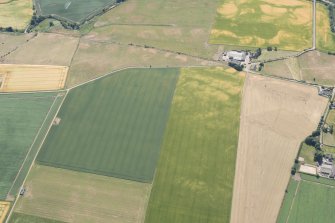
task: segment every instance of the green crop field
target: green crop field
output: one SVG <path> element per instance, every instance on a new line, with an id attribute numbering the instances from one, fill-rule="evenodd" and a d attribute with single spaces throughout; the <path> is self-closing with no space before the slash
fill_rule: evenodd
<path id="1" fill-rule="evenodd" d="M 335 214 L 334 210 L 335 208 L 335 190 L 334 186 L 332 186 L 303 180 L 299 182 L 297 194 L 294 196 L 292 208 L 286 215 L 284 219 L 288 220 L 280 222 L 293 223 L 312 223 L 319 222 L 330 223 L 334 222 Z"/>
<path id="2" fill-rule="evenodd" d="M 55 98 L 55 94 L 51 93 L 43 94 L 42 92 L 37 94 L 14 94 L 6 95 L 4 94 L 0 95 L 0 155 L 0 200 L 5 199 L 21 167 L 38 131 L 42 124 Z"/>
<path id="3" fill-rule="evenodd" d="M 32 0 L 13 0 L 15 1 L 0 0 L 0 27 L 10 27 L 18 29 L 24 30 L 29 23 L 33 13 L 33 5 Z"/>
<path id="4" fill-rule="evenodd" d="M 182 69 L 180 75 L 172 105 L 169 119 L 162 146 L 161 154 L 149 202 L 145 223 L 178 223 L 229 222 L 233 188 L 234 173 L 238 138 L 241 95 L 241 91 L 244 81 L 244 74 L 238 73 L 231 69 L 227 70 L 220 68 L 189 68 Z"/>
<path id="5" fill-rule="evenodd" d="M 52 0 L 35 0 L 37 12 L 42 15 L 56 15 L 58 16 L 74 22 L 81 22 L 85 20 L 88 16 L 92 15 L 101 10 L 107 6 L 115 4 L 117 0 L 60 0 L 56 1 Z"/>
<path id="6" fill-rule="evenodd" d="M 18 213 L 66 222 L 76 222 L 80 223 L 85 222 L 128 223 L 138 223 L 143 221 L 145 215 L 146 207 L 151 186 L 150 184 L 142 183 L 103 176 L 39 165 L 34 165 L 29 175 L 25 184 L 26 191 L 25 195 L 20 197 L 15 207 L 13 221 Z M 38 223 L 44 221 L 37 221 Z"/>
<path id="7" fill-rule="evenodd" d="M 179 73 L 179 69 L 128 69 L 80 87 L 70 91 L 58 115 L 61 119 L 60 125 L 52 128 L 38 157 L 38 162 L 48 165 L 82 171 L 146 182 L 150 182 L 154 174 L 169 110 Z"/>
<path id="8" fill-rule="evenodd" d="M 287 217 L 290 211 L 291 207 L 299 182 L 292 179 L 291 179 L 287 188 L 283 203 L 282 204 L 279 215 L 278 216 L 277 223 L 286 223 Z"/>
<path id="9" fill-rule="evenodd" d="M 252 0 L 245 1 L 225 0 L 221 0 L 222 3 L 217 10 L 217 14 L 216 21 L 211 32 L 210 43 L 217 44 L 224 44 L 257 47 L 275 46 L 284 50 L 294 50 L 298 51 L 312 47 L 312 5 L 311 1 L 297 0 L 288 1 L 284 0 L 270 0 L 266 1 Z"/>
<path id="10" fill-rule="evenodd" d="M 335 52 L 335 33 L 331 33 L 330 25 L 329 12 L 326 6 L 318 2 L 317 7 L 317 24 L 316 22 L 317 31 L 316 35 L 317 39 L 316 38 L 317 44 L 317 48 L 322 51 L 326 52 L 331 51 Z"/>
<path id="11" fill-rule="evenodd" d="M 63 223 L 63 222 L 55 220 L 44 218 L 39 217 L 35 216 L 18 213 L 14 213 L 11 217 L 9 223 Z"/>

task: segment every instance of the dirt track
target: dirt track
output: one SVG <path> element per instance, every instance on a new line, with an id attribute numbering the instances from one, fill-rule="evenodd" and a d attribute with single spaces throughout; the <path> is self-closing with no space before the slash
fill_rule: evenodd
<path id="1" fill-rule="evenodd" d="M 249 75 L 246 80 L 241 114 L 240 133 L 234 186 L 233 203 L 231 217 L 231 223 L 275 223 L 290 175 L 290 171 L 297 153 L 300 142 L 309 134 L 316 129 L 319 119 L 326 106 L 327 100 L 318 96 L 315 88 L 289 82 L 257 76 L 251 76 Z"/>

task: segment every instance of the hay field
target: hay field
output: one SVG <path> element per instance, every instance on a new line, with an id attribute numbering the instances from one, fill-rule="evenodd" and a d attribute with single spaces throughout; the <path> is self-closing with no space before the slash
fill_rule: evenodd
<path id="1" fill-rule="evenodd" d="M 319 120 L 327 104 L 327 99 L 318 96 L 316 88 L 289 82 L 258 76 L 248 76 L 245 86 L 242 106 L 240 132 L 239 139 L 235 177 L 232 210 L 231 223 L 240 223 L 255 222 L 262 223 L 275 222 L 278 214 L 288 181 L 291 167 L 298 152 L 300 143 L 316 128 Z"/>
<path id="2" fill-rule="evenodd" d="M 149 67 L 150 65 L 153 67 L 173 67 L 194 66 L 198 65 L 207 66 L 216 65 L 219 63 L 212 62 L 177 54 L 166 52 L 162 52 L 155 49 L 148 49 L 140 47 L 95 42 L 82 38 L 77 52 L 74 57 L 70 68 L 66 86 L 73 86 L 119 69 L 129 67 Z"/>
<path id="3" fill-rule="evenodd" d="M 58 66 L 36 65 L 27 65 L 5 64 L 0 64 L 0 74 L 2 81 L 0 88 L 0 92 L 9 92 L 32 91 L 54 90 L 61 89 L 64 87 L 68 71 L 68 67 Z"/>
<path id="4" fill-rule="evenodd" d="M 117 177 L 145 182 L 151 182 L 154 174 L 171 102 L 179 73 L 179 69 L 128 69 L 72 90 L 68 94 L 59 114 L 61 121 L 59 125 L 52 128 L 36 160 L 40 163 L 52 166 Z"/>
<path id="5" fill-rule="evenodd" d="M 149 184 L 123 180 L 115 178 L 96 175 L 44 166 L 35 165 L 29 175 L 25 185 L 27 191 L 25 195 L 19 199 L 15 208 L 14 212 L 25 214 L 71 223 L 93 222 L 98 223 L 139 223 L 143 222 L 147 201 L 149 194 L 151 185 Z"/>
<path id="6" fill-rule="evenodd" d="M 241 94 L 242 87 L 244 82 L 244 74 L 231 69 L 226 70 L 222 68 L 184 68 L 181 72 L 172 104 L 171 111 L 164 138 L 160 159 L 154 181 L 146 216 L 146 223 L 176 223 L 229 222 L 236 154 L 238 138 Z"/>
<path id="7" fill-rule="evenodd" d="M 0 201 L 0 222 L 3 223 L 5 219 L 10 208 L 10 203 L 8 202 L 4 202 Z"/>
<path id="8" fill-rule="evenodd" d="M 18 29 L 24 30 L 29 23 L 33 13 L 33 4 L 31 0 L 23 0 L 5 1 L 1 0 L 3 1 L 0 1 L 0 27 L 12 27 Z"/>
<path id="9" fill-rule="evenodd" d="M 276 46 L 280 49 L 287 50 L 301 51 L 312 46 L 312 5 L 310 1 L 296 0 L 273 0 L 265 1 L 251 0 L 247 1 L 221 0 L 222 4 L 218 7 L 216 21 L 212 29 L 209 42 L 213 44 L 224 44 L 257 47 Z"/>
<path id="10" fill-rule="evenodd" d="M 164 0 L 127 0 L 119 6 L 110 11 L 98 18 L 94 28 L 87 36 L 95 40 L 114 41 L 127 44 L 130 43 L 153 46 L 158 48 L 169 49 L 177 52 L 181 52 L 203 57 L 212 58 L 213 54 L 217 51 L 218 47 L 209 45 L 207 42 L 211 27 L 215 17 L 215 11 L 218 5 L 218 0 L 207 1 L 199 0 L 186 0 L 182 1 L 172 0 L 168 1 Z"/>
<path id="11" fill-rule="evenodd" d="M 0 200 L 6 199 L 7 194 L 31 146 L 38 131 L 42 124 L 45 117 L 55 98 L 55 94 L 48 93 L 50 94 L 26 94 L 4 95 L 0 95 L 0 140 L 1 151 L 0 154 Z"/>
<path id="12" fill-rule="evenodd" d="M 55 15 L 77 23 L 83 22 L 89 16 L 109 5 L 112 5 L 116 3 L 116 0 L 70 0 L 72 1 L 64 0 L 60 0 L 56 1 L 52 0 L 36 0 L 36 6 L 38 14 L 46 16 L 49 15 Z"/>
<path id="13" fill-rule="evenodd" d="M 304 179 L 299 182 L 297 189 L 297 193 L 293 199 L 289 199 L 288 203 L 291 201 L 292 209 L 285 213 L 281 219 L 279 219 L 278 223 L 306 223 L 325 222 L 330 223 L 334 221 L 335 213 L 334 215 L 335 201 L 335 190 L 334 186 L 323 184 L 326 181 L 333 181 L 324 179 L 325 180 L 318 182 L 314 182 Z M 286 197 L 285 201 L 288 199 Z"/>
<path id="14" fill-rule="evenodd" d="M 326 51 L 324 52 L 330 51 L 335 52 L 335 34 L 331 32 L 330 27 L 329 11 L 325 5 L 321 3 L 317 3 L 317 27 L 316 25 L 317 31 L 317 48 L 322 51 Z"/>
<path id="15" fill-rule="evenodd" d="M 43 65 L 51 65 L 70 66 L 71 60 L 76 50 L 77 45 L 79 41 L 79 38 L 57 34 L 43 33 L 38 33 L 37 36 L 25 44 L 19 47 L 16 51 L 5 57 L 3 63 L 12 64 L 20 64 Z M 28 55 L 34 55 L 32 56 L 26 56 Z"/>

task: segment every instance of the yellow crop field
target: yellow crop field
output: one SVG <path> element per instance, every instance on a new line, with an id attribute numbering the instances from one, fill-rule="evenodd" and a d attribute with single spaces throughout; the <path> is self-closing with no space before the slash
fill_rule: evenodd
<path id="1" fill-rule="evenodd" d="M 4 64 L 0 64 L 0 92 L 40 91 L 47 90 L 53 90 L 62 89 L 65 83 L 68 71 L 68 67 L 64 66 L 37 65 L 24 65 Z"/>
<path id="2" fill-rule="evenodd" d="M 8 202 L 1 202 L 0 200 L 0 223 L 3 223 L 8 212 L 10 207 L 10 203 Z"/>
<path id="3" fill-rule="evenodd" d="M 0 27 L 12 27 L 18 29 L 25 29 L 26 27 L 29 23 L 33 13 L 33 5 L 32 0 L 0 0 Z"/>

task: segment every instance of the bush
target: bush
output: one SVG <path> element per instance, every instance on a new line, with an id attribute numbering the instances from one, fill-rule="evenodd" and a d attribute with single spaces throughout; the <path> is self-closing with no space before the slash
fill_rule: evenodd
<path id="1" fill-rule="evenodd" d="M 270 46 L 268 46 L 267 49 L 267 51 L 272 51 L 272 47 Z"/>

